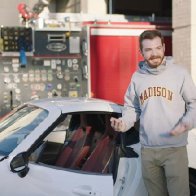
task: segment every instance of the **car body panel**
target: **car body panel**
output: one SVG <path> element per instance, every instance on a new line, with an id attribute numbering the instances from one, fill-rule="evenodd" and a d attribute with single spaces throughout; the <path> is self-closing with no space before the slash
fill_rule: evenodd
<path id="1" fill-rule="evenodd" d="M 114 186 L 114 196 L 122 196 L 126 195 L 126 196 L 130 195 L 130 193 L 135 196 L 146 196 L 148 195 L 146 190 L 144 186 L 144 183 L 142 179 L 141 166 L 140 159 L 136 158 L 128 158 L 130 159 L 125 158 L 121 158 L 120 160 L 118 172 L 117 179 Z"/>
<path id="2" fill-rule="evenodd" d="M 1 195 L 8 196 L 16 195 L 25 196 L 46 196 L 51 195 L 60 196 L 64 195 L 69 196 L 88 195 L 92 195 L 105 196 L 105 195 L 112 196 L 113 189 L 112 176 L 110 175 L 93 175 L 86 173 L 85 174 L 73 171 L 68 171 L 61 169 L 53 167 L 44 166 L 44 165 L 35 164 L 29 163 L 29 173 L 24 178 L 20 178 L 17 174 L 13 173 L 8 170 L 9 166 L 5 171 L 5 163 L 0 165 L 1 179 L 6 179 L 3 187 L 0 183 Z"/>
<path id="3" fill-rule="evenodd" d="M 52 105 L 60 108 L 63 114 L 64 113 L 69 113 L 77 111 L 86 111 L 88 107 L 88 111 L 99 111 L 116 112 L 121 113 L 122 111 L 122 110 L 121 106 L 114 103 L 113 102 L 99 99 L 89 98 L 61 98 L 53 99 L 55 98 L 51 99 L 48 99 L 38 100 L 31 102 L 31 104 L 36 105 L 45 109 L 47 109 L 49 105 Z"/>
<path id="4" fill-rule="evenodd" d="M 196 169 L 196 158 L 195 154 L 196 144 L 196 129 L 191 129 L 193 130 L 189 131 L 188 138 L 187 153 L 188 153 L 189 165 L 190 168 Z"/>
<path id="5" fill-rule="evenodd" d="M 144 185 L 141 169 L 141 157 L 140 159 L 141 149 L 141 145 L 138 143 L 128 146 L 134 149 L 134 150 L 139 156 L 138 158 L 121 158 L 120 161 L 119 165 L 117 178 L 115 183 L 114 186 L 114 196 L 128 196 L 131 194 L 130 193 L 135 196 L 147 196 L 148 194 Z"/>
<path id="6" fill-rule="evenodd" d="M 28 105 L 40 107 L 50 112 L 46 119 L 35 128 L 34 131 L 27 136 L 9 155 L 9 156 L 0 162 L 0 173 L 2 173 L 1 178 L 6 179 L 4 183 L 0 183 L 1 194 L 6 196 L 17 195 L 24 195 L 22 196 L 30 195 L 34 196 L 35 195 L 41 196 L 50 195 L 64 195 L 71 196 L 86 195 L 109 196 L 113 196 L 113 180 L 112 175 L 101 175 L 85 172 L 69 171 L 65 169 L 59 169 L 58 167 L 35 163 L 28 162 L 29 171 L 24 178 L 19 177 L 19 175 L 10 171 L 10 163 L 17 154 L 27 151 L 52 124 L 60 117 L 62 113 L 68 113 L 84 111 L 113 112 L 121 112 L 121 108 L 113 103 L 101 101 L 94 101 L 86 99 L 82 101 L 77 99 L 68 101 L 68 104 L 63 104 L 64 100 L 55 100 L 49 100 L 33 101 L 23 105 L 23 106 Z M 11 184 L 11 188 L 9 188 Z"/>
<path id="7" fill-rule="evenodd" d="M 64 195 L 69 196 L 88 196 L 92 195 L 101 196 L 147 196 L 147 194 L 142 177 L 141 169 L 140 152 L 141 147 L 139 143 L 128 146 L 132 148 L 140 157 L 120 157 L 115 182 L 112 173 L 102 174 L 104 173 L 96 173 L 55 166 L 42 163 L 38 161 L 29 161 L 28 164 L 29 171 L 22 177 L 18 175 L 21 173 L 14 173 L 10 165 L 15 157 L 22 152 L 28 152 L 32 153 L 31 150 L 41 140 L 42 136 L 47 135 L 51 128 L 64 116 L 68 116 L 69 114 L 92 113 L 106 114 L 117 113 L 121 116 L 122 110 L 122 106 L 116 104 L 109 101 L 89 98 L 56 98 L 52 99 L 37 100 L 26 103 L 22 107 L 30 105 L 42 108 L 48 111 L 49 115 L 7 156 L 0 156 L 0 168 L 1 178 L 0 189 L 1 195 L 6 196 L 18 195 L 23 196 L 27 195 L 32 196 Z M 196 131 L 192 130 L 189 134 L 189 143 L 187 147 L 189 159 L 189 166 L 196 169 L 196 161 L 194 152 L 196 148 Z M 63 137 L 66 137 L 60 132 L 54 132 L 48 138 L 53 142 L 65 141 Z"/>

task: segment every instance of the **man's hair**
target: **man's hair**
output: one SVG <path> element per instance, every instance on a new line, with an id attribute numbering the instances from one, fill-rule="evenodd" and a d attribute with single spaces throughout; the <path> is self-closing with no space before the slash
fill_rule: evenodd
<path id="1" fill-rule="evenodd" d="M 159 37 L 161 40 L 162 44 L 164 44 L 164 38 L 161 33 L 160 31 L 156 30 L 147 30 L 142 33 L 141 34 L 139 38 L 140 51 L 141 50 L 142 52 L 142 41 L 146 39 L 154 39 L 155 37 Z"/>

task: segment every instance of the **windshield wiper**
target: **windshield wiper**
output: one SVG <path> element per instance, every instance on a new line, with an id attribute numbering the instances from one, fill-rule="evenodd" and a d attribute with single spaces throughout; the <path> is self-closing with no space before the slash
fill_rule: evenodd
<path id="1" fill-rule="evenodd" d="M 5 156 L 1 158 L 0 161 L 0 162 L 3 161 L 3 160 L 8 158 L 8 156 Z"/>

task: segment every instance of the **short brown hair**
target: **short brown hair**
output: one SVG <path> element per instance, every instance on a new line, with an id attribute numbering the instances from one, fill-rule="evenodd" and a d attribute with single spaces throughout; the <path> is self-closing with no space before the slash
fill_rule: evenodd
<path id="1" fill-rule="evenodd" d="M 161 40 L 162 44 L 164 44 L 164 38 L 161 33 L 160 31 L 156 30 L 146 30 L 142 33 L 141 34 L 139 38 L 139 42 L 140 50 L 142 50 L 142 41 L 145 39 L 154 39 L 155 37 L 159 37 Z"/>

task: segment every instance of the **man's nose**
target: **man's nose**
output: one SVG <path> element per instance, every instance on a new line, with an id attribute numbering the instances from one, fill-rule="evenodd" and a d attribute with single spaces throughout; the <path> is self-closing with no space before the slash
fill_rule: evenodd
<path id="1" fill-rule="evenodd" d="M 155 56 L 158 54 L 156 49 L 152 50 L 152 55 Z"/>

